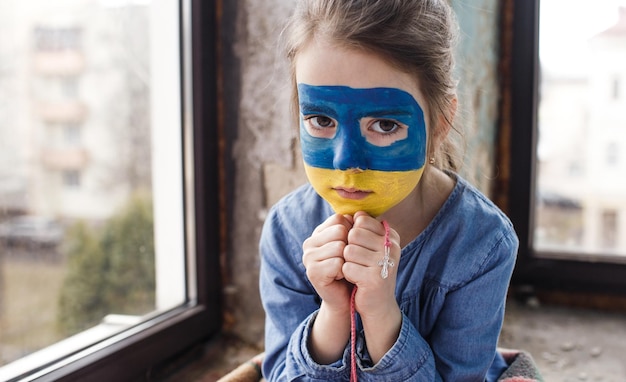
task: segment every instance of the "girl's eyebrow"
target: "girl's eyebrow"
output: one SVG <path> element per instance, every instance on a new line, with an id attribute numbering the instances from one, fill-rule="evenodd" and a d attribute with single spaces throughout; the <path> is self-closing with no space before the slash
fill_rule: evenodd
<path id="1" fill-rule="evenodd" d="M 334 110 L 328 106 L 315 103 L 303 102 L 301 103 L 300 104 L 300 108 L 302 113 L 311 114 L 318 114 L 329 115 L 334 114 Z"/>
<path id="2" fill-rule="evenodd" d="M 411 116 L 413 112 L 411 107 L 399 108 L 396 107 L 392 109 L 378 108 L 375 107 L 370 109 L 364 108 L 359 114 L 363 116 L 380 117 L 384 117 L 386 116 L 391 117 L 395 116 L 402 117 Z M 313 114 L 316 113 L 326 115 L 334 115 L 336 110 L 323 104 L 306 102 L 302 102 L 300 105 L 301 112 L 309 114 Z"/>
<path id="3" fill-rule="evenodd" d="M 412 115 L 414 113 L 408 108 L 404 109 L 376 109 L 369 111 L 366 110 L 364 114 L 371 117 L 407 117 Z"/>

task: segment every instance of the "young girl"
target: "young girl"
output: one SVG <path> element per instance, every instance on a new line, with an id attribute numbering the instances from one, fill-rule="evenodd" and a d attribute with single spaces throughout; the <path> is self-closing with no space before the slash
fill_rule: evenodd
<path id="1" fill-rule="evenodd" d="M 291 62 L 303 160 L 310 184 L 297 189 L 274 206 L 265 223 L 260 244 L 262 260 L 260 286 L 266 317 L 264 376 L 270 381 L 479 381 L 496 379 L 506 365 L 495 350 L 504 314 L 505 298 L 518 244 L 512 225 L 498 208 L 455 173 L 457 161 L 448 138 L 456 108 L 452 52 L 456 28 L 447 0 L 300 0 L 286 31 L 288 56 Z"/>

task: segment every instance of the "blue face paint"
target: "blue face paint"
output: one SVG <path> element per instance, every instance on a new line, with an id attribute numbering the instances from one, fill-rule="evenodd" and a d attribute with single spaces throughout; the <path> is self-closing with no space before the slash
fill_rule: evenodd
<path id="1" fill-rule="evenodd" d="M 298 84 L 298 92 L 301 116 L 300 125 L 300 135 L 303 158 L 307 165 L 318 168 L 346 170 L 350 168 L 358 168 L 362 170 L 393 171 L 407 171 L 420 169 L 425 165 L 426 149 L 426 129 L 423 111 L 412 95 L 405 91 L 395 88 L 377 88 L 357 89 L 344 86 L 313 86 L 305 84 Z M 362 134 L 361 121 L 366 117 L 389 121 L 396 121 L 408 127 L 408 134 L 404 139 L 398 140 L 387 146 L 381 146 L 370 143 Z M 327 138 L 313 137 L 306 129 L 305 118 L 312 115 L 328 117 L 336 122 L 336 132 L 333 137 Z"/>

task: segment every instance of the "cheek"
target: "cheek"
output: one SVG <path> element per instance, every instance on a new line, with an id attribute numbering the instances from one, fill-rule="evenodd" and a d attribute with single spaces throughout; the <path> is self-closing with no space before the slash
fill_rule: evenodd
<path id="1" fill-rule="evenodd" d="M 300 146 L 304 162 L 307 164 L 318 167 L 327 167 L 329 162 L 332 158 L 332 144 L 330 139 L 313 138 L 307 131 L 301 118 L 300 120 Z"/>

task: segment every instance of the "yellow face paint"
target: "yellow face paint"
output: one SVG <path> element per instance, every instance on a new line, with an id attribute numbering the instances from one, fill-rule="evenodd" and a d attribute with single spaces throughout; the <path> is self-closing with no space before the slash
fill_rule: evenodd
<path id="1" fill-rule="evenodd" d="M 327 169 L 309 166 L 305 164 L 305 171 L 310 182 L 318 194 L 328 202 L 336 213 L 351 215 L 358 211 L 364 211 L 375 217 L 380 215 L 403 200 L 416 187 L 423 173 L 423 167 L 417 170 L 403 171 L 349 170 Z"/>

